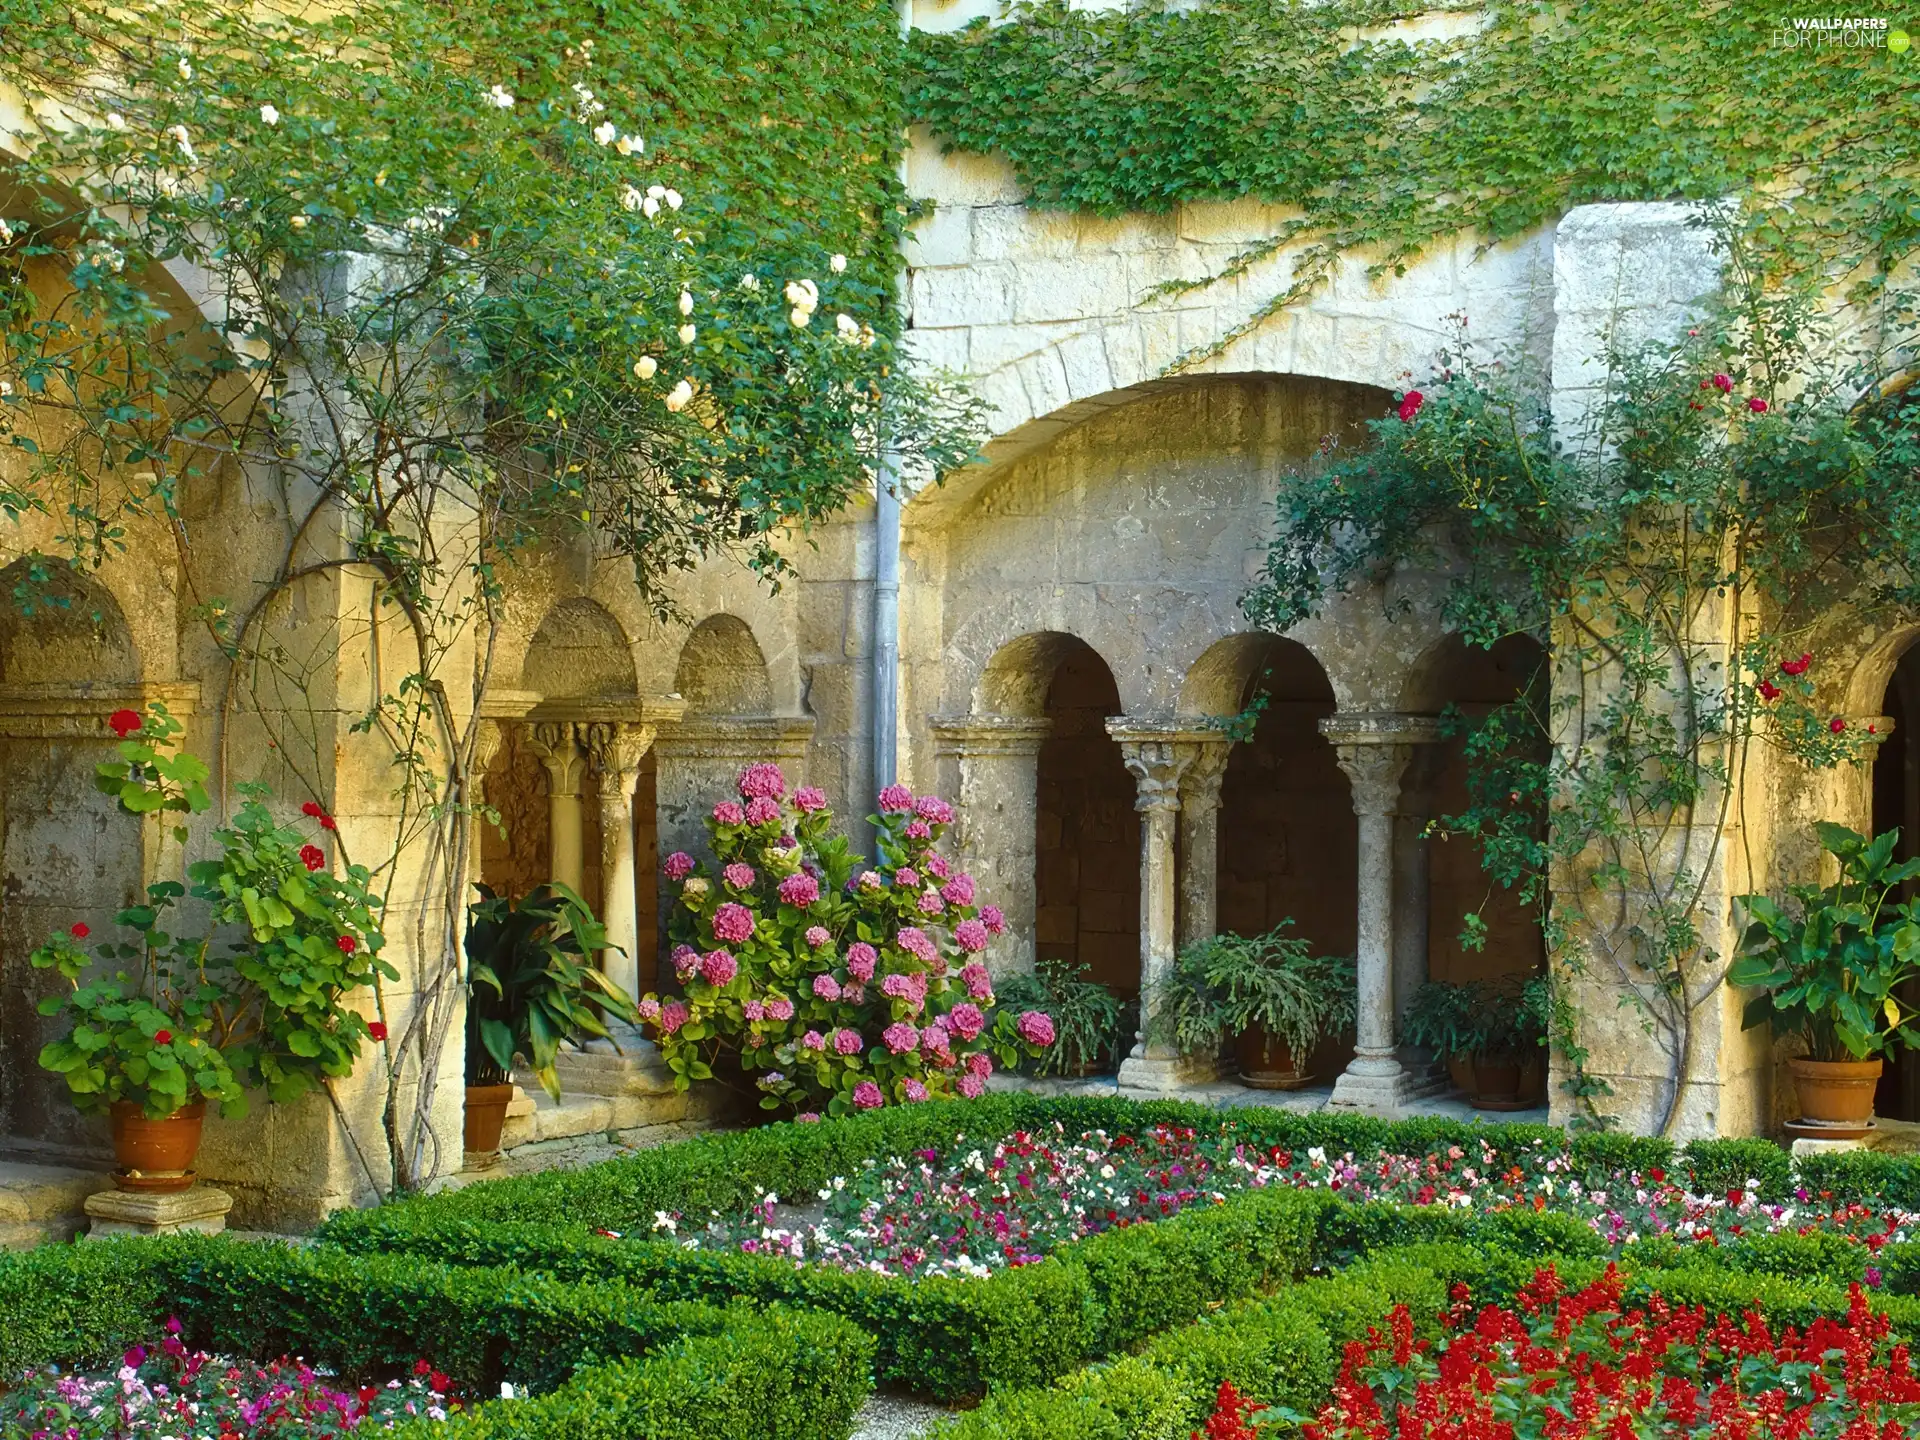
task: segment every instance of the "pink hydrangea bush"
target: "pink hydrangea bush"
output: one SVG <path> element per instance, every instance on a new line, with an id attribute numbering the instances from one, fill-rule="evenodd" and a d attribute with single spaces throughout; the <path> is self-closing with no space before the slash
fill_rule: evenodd
<path id="1" fill-rule="evenodd" d="M 755 1077 L 763 1108 L 841 1114 L 939 1098 L 979 1096 L 994 1068 L 1037 1056 L 1054 1041 L 1053 1021 L 1042 1012 L 998 1012 L 984 955 L 1005 919 L 938 847 L 955 816 L 948 802 L 895 785 L 881 791 L 874 823 L 879 856 L 871 868 L 851 850 L 820 790 L 808 786 L 790 791 L 779 766 L 762 762 L 739 773 L 736 798 L 722 799 L 708 818 L 713 866 L 679 851 L 665 858 L 662 870 L 674 899 L 669 919 L 670 963 L 681 993 L 649 993 L 638 1007 L 682 1089 L 735 1065 Z"/>

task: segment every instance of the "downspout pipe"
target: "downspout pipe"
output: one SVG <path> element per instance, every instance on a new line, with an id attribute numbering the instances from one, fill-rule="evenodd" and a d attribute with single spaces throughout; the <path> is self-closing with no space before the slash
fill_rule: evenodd
<path id="1" fill-rule="evenodd" d="M 899 615 L 899 586 L 901 543 L 901 506 L 899 456 L 883 432 L 874 506 L 874 579 L 871 656 L 871 746 L 874 791 L 894 783 L 898 777 Z M 896 0 L 896 13 L 903 44 L 911 27 L 911 0 Z M 907 302 L 907 274 L 903 258 L 896 276 L 897 303 L 904 312 Z M 903 148 L 899 174 L 904 187 L 906 176 L 906 160 Z"/>

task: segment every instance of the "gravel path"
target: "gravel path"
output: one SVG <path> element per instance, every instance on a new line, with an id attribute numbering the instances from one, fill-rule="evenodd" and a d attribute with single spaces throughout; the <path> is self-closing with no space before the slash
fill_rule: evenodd
<path id="1" fill-rule="evenodd" d="M 856 1425 L 851 1440 L 913 1440 L 926 1434 L 936 1421 L 952 1412 L 936 1404 L 895 1394 L 876 1393 L 856 1418 Z"/>

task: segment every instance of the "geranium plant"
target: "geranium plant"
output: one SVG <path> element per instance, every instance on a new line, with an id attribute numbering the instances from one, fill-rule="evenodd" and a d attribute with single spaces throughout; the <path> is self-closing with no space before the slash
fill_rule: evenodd
<path id="1" fill-rule="evenodd" d="M 683 1090 L 724 1062 L 758 1073 L 763 1108 L 834 1114 L 950 1095 L 979 1096 L 993 1067 L 1037 1056 L 1054 1041 L 1053 1020 L 1038 1009 L 1014 1015 L 998 1009 L 984 952 L 1006 925 L 1000 910 L 980 901 L 974 880 L 940 853 L 939 841 L 955 817 L 947 801 L 892 784 L 878 796 L 876 868 L 863 868 L 817 787 L 789 788 L 777 764 L 748 765 L 737 779 L 738 796 L 717 803 L 707 823 L 717 870 L 680 851 L 665 860 L 664 873 L 677 892 L 669 927 L 680 994 L 648 994 L 638 1006 Z"/>
<path id="2" fill-rule="evenodd" d="M 334 874 L 324 850 L 295 828 L 274 821 L 262 786 L 240 786 L 246 798 L 228 825 L 214 832 L 218 855 L 185 865 L 186 883 L 166 879 L 147 886 L 147 900 L 115 916 L 126 938 L 94 943 L 84 922 L 52 936 L 29 957 L 35 968 L 56 970 L 72 988 L 40 1003 L 42 1015 L 70 1014 L 69 1033 L 43 1047 L 39 1063 L 64 1077 L 77 1107 L 90 1114 L 125 1099 L 159 1120 L 198 1100 L 214 1101 L 230 1116 L 246 1109 L 245 1086 L 264 1088 L 274 1102 L 290 1101 L 352 1071 L 363 1038 L 385 1039 L 385 1026 L 349 1005 L 352 996 L 398 973 L 379 956 L 382 938 L 364 867 Z M 204 762 L 174 749 L 181 726 L 157 703 L 144 714 L 121 710 L 108 719 L 119 738 L 116 758 L 96 767 L 96 784 L 133 814 L 196 814 L 210 808 Z M 305 814 L 325 833 L 334 822 L 316 803 Z M 184 844 L 184 825 L 172 834 Z"/>

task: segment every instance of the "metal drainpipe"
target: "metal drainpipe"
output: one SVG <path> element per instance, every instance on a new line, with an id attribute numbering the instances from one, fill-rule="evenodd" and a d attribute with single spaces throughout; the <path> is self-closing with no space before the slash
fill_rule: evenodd
<path id="1" fill-rule="evenodd" d="M 898 738 L 899 652 L 898 619 L 901 530 L 898 455 L 883 434 L 874 513 L 875 565 L 871 685 L 873 778 L 875 791 L 895 782 L 898 774 Z M 911 0 L 896 0 L 896 12 L 903 39 L 911 27 Z M 907 302 L 907 275 L 904 262 L 897 274 L 897 303 L 904 309 Z M 906 161 L 903 149 L 899 173 L 904 186 L 906 175 Z"/>

